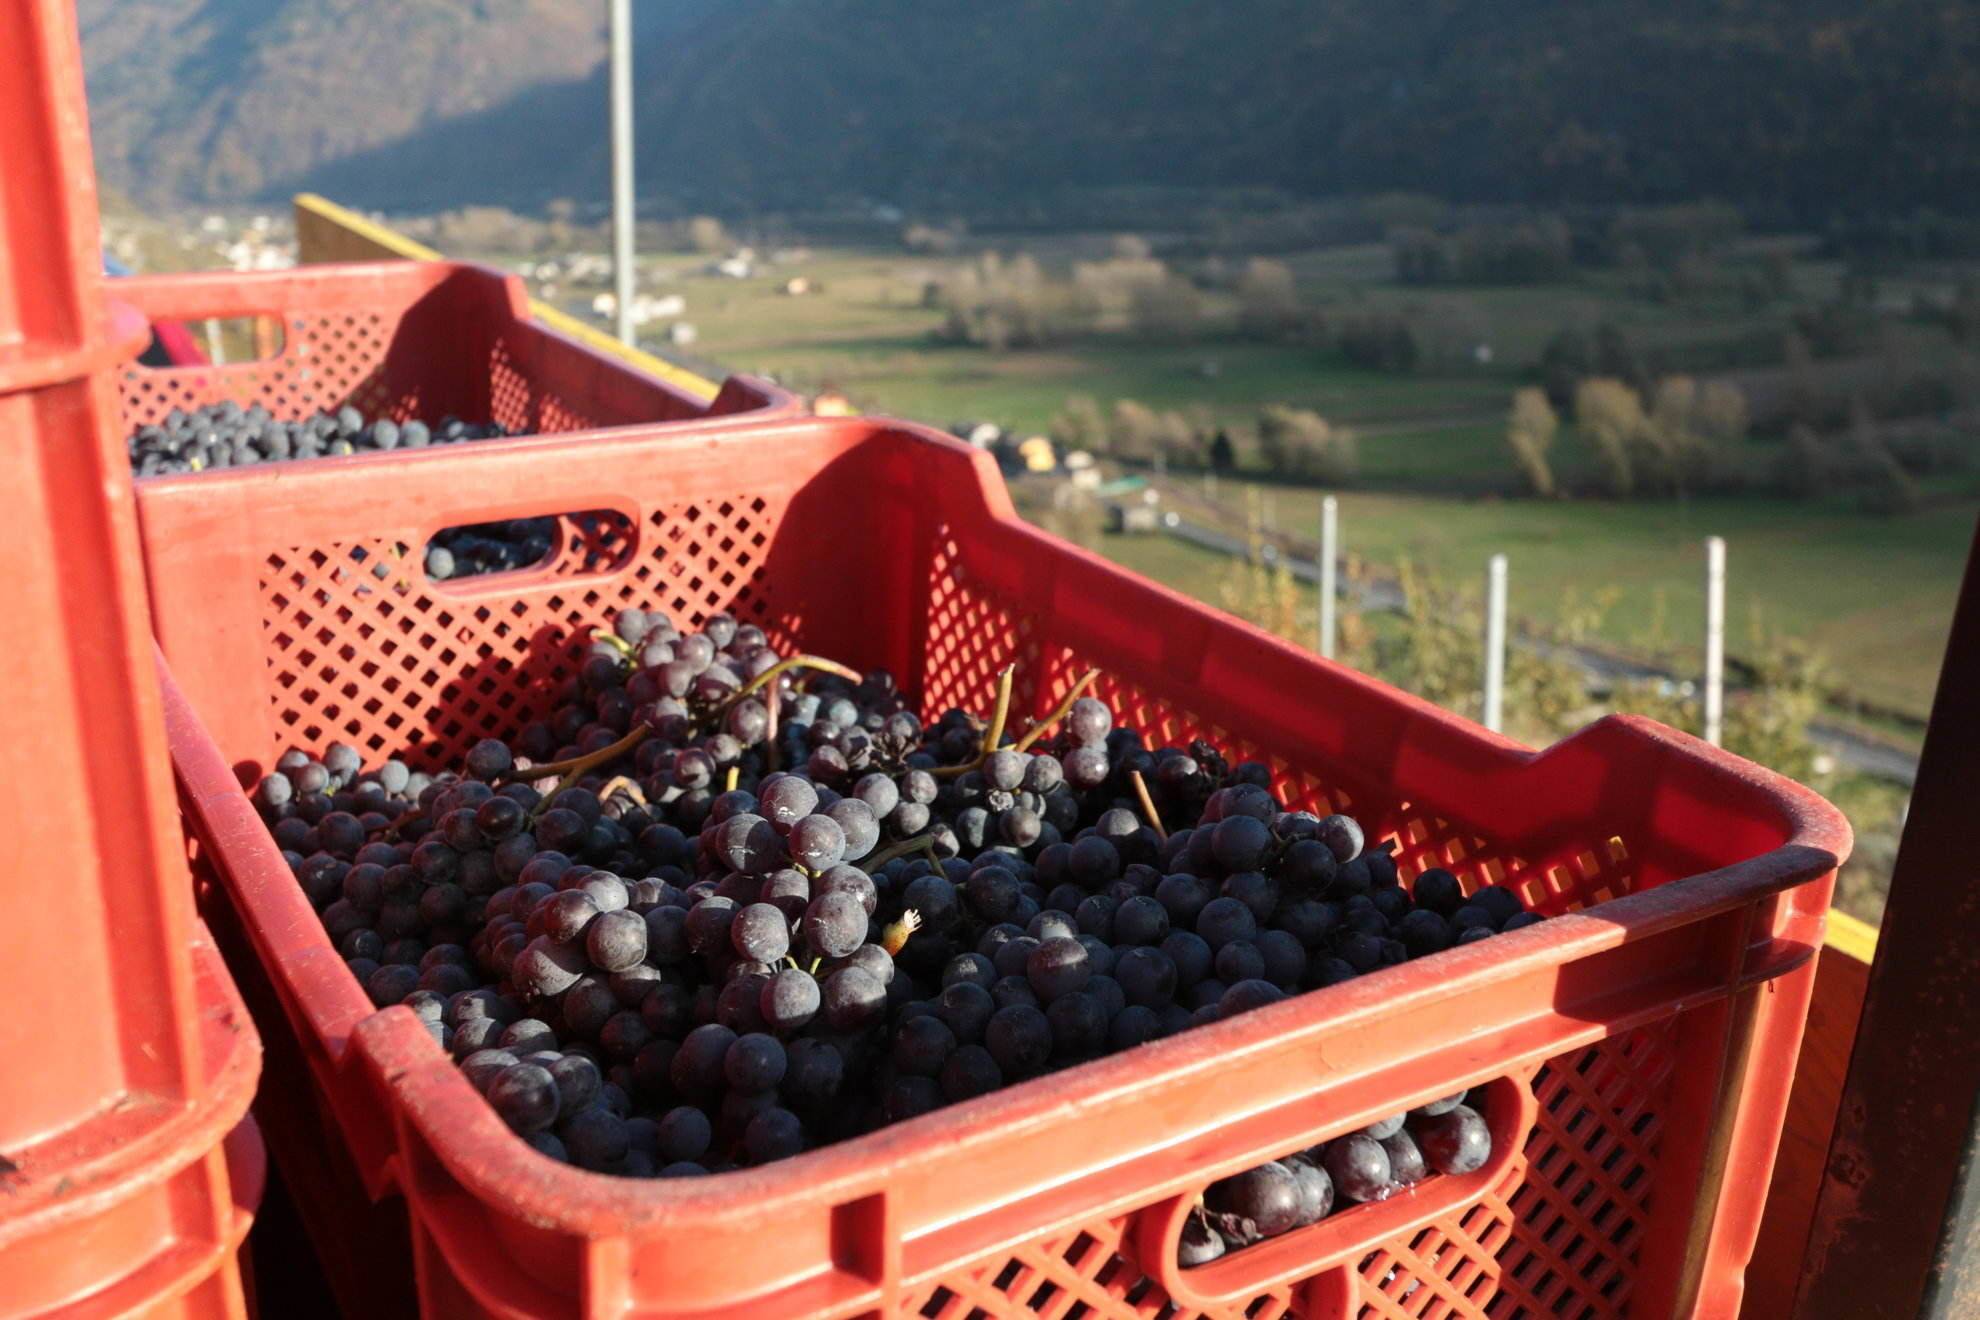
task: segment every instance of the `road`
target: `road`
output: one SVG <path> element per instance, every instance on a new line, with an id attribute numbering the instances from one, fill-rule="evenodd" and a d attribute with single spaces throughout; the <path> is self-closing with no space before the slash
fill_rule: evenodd
<path id="1" fill-rule="evenodd" d="M 1916 779 L 1917 759 L 1905 750 L 1865 737 L 1844 726 L 1817 719 L 1808 725 L 1812 740 L 1844 766 L 1867 775 L 1910 786 Z M 1687 685 L 1695 678 L 1627 658 L 1599 648 L 1569 646 L 1532 638 L 1514 637 L 1510 644 L 1536 653 L 1569 657 L 1599 690 L 1620 681 L 1660 681 Z M 1162 530 L 1176 539 L 1234 558 L 1249 558 L 1253 549 L 1248 541 L 1168 508 L 1161 516 Z M 1397 582 L 1381 578 L 1349 579 L 1345 573 L 1336 574 L 1342 591 L 1364 610 L 1401 613 L 1405 600 Z M 1283 563 L 1289 573 L 1300 580 L 1317 583 L 1320 571 L 1317 561 L 1267 541 L 1259 551 L 1269 564 Z"/>

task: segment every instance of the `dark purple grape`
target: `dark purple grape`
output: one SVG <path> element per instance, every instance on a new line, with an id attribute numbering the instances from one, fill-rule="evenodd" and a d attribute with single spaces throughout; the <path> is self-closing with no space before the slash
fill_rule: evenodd
<path id="1" fill-rule="evenodd" d="M 525 947 L 510 970 L 510 979 L 518 991 L 527 996 L 547 997 L 559 994 L 568 989 L 589 967 L 583 952 L 574 946 L 559 943 L 546 936 L 539 936 Z"/>
<path id="2" fill-rule="evenodd" d="M 1419 875 L 1411 886 L 1415 906 L 1448 916 L 1465 902 L 1461 883 L 1453 873 L 1443 868 L 1429 868 Z"/>
<path id="3" fill-rule="evenodd" d="M 491 1077 L 486 1089 L 487 1098 L 500 1117 L 515 1131 L 528 1134 L 549 1127 L 555 1122 L 559 1111 L 559 1091 L 552 1073 L 546 1068 L 530 1063 L 518 1063 Z"/>
<path id="4" fill-rule="evenodd" d="M 923 1015 L 904 1021 L 896 1034 L 891 1059 L 898 1072 L 905 1075 L 936 1077 L 957 1044 L 956 1036 L 939 1016 Z"/>
<path id="5" fill-rule="evenodd" d="M 1406 1129 L 1379 1139 L 1390 1159 L 1392 1181 L 1399 1189 L 1411 1187 L 1428 1176 L 1428 1166 L 1417 1143 Z"/>
<path id="6" fill-rule="evenodd" d="M 775 1037 L 762 1033 L 749 1033 L 738 1037 L 727 1049 L 723 1066 L 725 1078 L 731 1088 L 745 1092 L 766 1092 L 774 1089 L 782 1080 L 787 1067 L 787 1057 L 783 1045 Z"/>
<path id="7" fill-rule="evenodd" d="M 790 935 L 788 919 L 780 908 L 767 902 L 757 902 L 741 908 L 736 914 L 730 926 L 731 944 L 739 956 L 756 962 L 775 963 L 786 957 L 790 947 Z"/>
<path id="8" fill-rule="evenodd" d="M 1179 1239 L 1178 1252 L 1178 1264 L 1184 1268 L 1198 1266 L 1220 1258 L 1226 1251 L 1224 1238 L 1193 1214 L 1186 1220 Z"/>
<path id="9" fill-rule="evenodd" d="M 1329 1143 L 1322 1159 L 1322 1165 L 1342 1198 L 1359 1203 L 1384 1199 L 1395 1190 L 1387 1152 L 1379 1141 L 1362 1133 L 1354 1133 Z"/>
<path id="10" fill-rule="evenodd" d="M 1214 1213 L 1248 1221 L 1261 1239 L 1278 1236 L 1299 1225 L 1301 1208 L 1300 1181 L 1286 1164 L 1274 1161 L 1214 1183 L 1204 1192 L 1205 1205 Z"/>
<path id="11" fill-rule="evenodd" d="M 1042 1002 L 1049 1004 L 1061 997 L 1083 989 L 1092 975 L 1092 965 L 1086 949 L 1076 938 L 1056 937 L 1042 941 L 1026 960 L 1025 976 Z"/>
<path id="12" fill-rule="evenodd" d="M 1433 1117 L 1449 1112 L 1464 1102 L 1470 1092 L 1461 1091 L 1452 1095 L 1425 1104 L 1410 1110 L 1407 1117 L 1409 1121 Z"/>
<path id="13" fill-rule="evenodd" d="M 590 925 L 586 933 L 585 945 L 591 964 L 606 972 L 622 972 L 641 965 L 647 950 L 647 925 L 645 919 L 627 909 L 600 914 Z"/>
<path id="14" fill-rule="evenodd" d="M 778 972 L 762 987 L 759 1004 L 762 1017 L 769 1027 L 780 1035 L 793 1035 L 809 1024 L 819 1011 L 822 1001 L 822 992 L 815 978 L 801 969 L 787 967 Z"/>
<path id="15" fill-rule="evenodd" d="M 1195 930 L 1215 951 L 1234 941 L 1254 939 L 1257 932 L 1256 918 L 1247 906 L 1233 898 L 1219 897 L 1206 904 L 1195 919 Z"/>
<path id="16" fill-rule="evenodd" d="M 1304 1155 L 1294 1155 L 1282 1161 L 1293 1173 L 1298 1183 L 1299 1197 L 1299 1211 L 1295 1227 L 1305 1227 L 1317 1222 L 1331 1211 L 1334 1199 L 1332 1180 L 1321 1166 Z"/>
<path id="17" fill-rule="evenodd" d="M 1362 1134 L 1381 1140 L 1386 1138 L 1402 1130 L 1408 1117 L 1406 1113 L 1379 1120 L 1361 1129 Z"/>
<path id="18" fill-rule="evenodd" d="M 684 1038 L 670 1068 L 670 1077 L 676 1090 L 683 1095 L 695 1099 L 711 1099 L 719 1095 L 725 1084 L 725 1060 L 729 1049 L 739 1037 L 730 1029 L 715 1023 L 708 1023 L 697 1027 Z"/>
<path id="19" fill-rule="evenodd" d="M 1416 1119 L 1411 1123 L 1410 1130 L 1428 1166 L 1439 1173 L 1459 1175 L 1473 1172 L 1482 1167 L 1491 1157 L 1493 1146 L 1490 1130 L 1483 1116 L 1468 1106 L 1460 1104 L 1441 1114 Z"/>
<path id="20" fill-rule="evenodd" d="M 978 1044 L 964 1044 L 951 1053 L 942 1066 L 938 1081 L 945 1099 L 955 1103 L 993 1092 L 1003 1086 L 1003 1074 L 988 1049 Z"/>
<path id="21" fill-rule="evenodd" d="M 825 1021 L 836 1032 L 856 1031 L 875 1022 L 885 1010 L 887 999 L 887 986 L 861 968 L 848 966 L 833 973 L 822 983 L 822 1008 Z"/>
<path id="22" fill-rule="evenodd" d="M 822 895 L 812 900 L 800 925 L 800 935 L 815 956 L 833 958 L 849 957 L 866 939 L 868 931 L 868 914 L 858 898 L 849 893 L 841 891 Z"/>
<path id="23" fill-rule="evenodd" d="M 756 1115 L 745 1129 L 743 1144 L 746 1157 L 751 1164 L 762 1164 L 800 1154 L 805 1148 L 805 1137 L 801 1121 L 787 1109 L 772 1107 Z"/>
<path id="24" fill-rule="evenodd" d="M 839 823 L 830 816 L 815 814 L 804 817 L 791 827 L 788 844 L 792 859 L 815 873 L 836 865 L 846 857 L 847 837 Z"/>
<path id="25" fill-rule="evenodd" d="M 985 1045 L 1002 1074 L 1009 1079 L 1029 1077 L 1041 1071 L 1050 1060 L 1053 1048 L 1053 1029 L 1045 1014 L 1037 1008 L 1019 1004 L 1000 1008 L 992 1017 L 985 1030 Z"/>

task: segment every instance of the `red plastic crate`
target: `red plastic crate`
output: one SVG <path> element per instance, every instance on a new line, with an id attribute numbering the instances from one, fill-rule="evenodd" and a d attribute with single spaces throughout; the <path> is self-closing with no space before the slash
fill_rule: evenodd
<path id="1" fill-rule="evenodd" d="M 694 420 L 743 413 L 780 417 L 804 411 L 796 396 L 751 376 L 731 376 L 713 400 L 703 400 L 535 321 L 521 279 L 464 263 L 389 261 L 317 265 L 276 272 L 223 272 L 131 277 L 115 281 L 115 294 L 156 323 L 255 318 L 280 326 L 282 343 L 262 360 L 226 364 L 126 365 L 119 383 L 126 429 L 161 420 L 175 407 L 188 410 L 218 402 L 262 403 L 277 417 L 298 418 L 352 404 L 368 416 L 489 421 L 529 436 L 582 432 L 580 440 L 603 428 Z M 417 461 L 426 450 L 348 456 L 347 461 Z M 210 479 L 209 473 L 146 480 Z"/>
<path id="2" fill-rule="evenodd" d="M 1021 523 L 989 458 L 943 436 L 892 422 L 847 420 L 708 425 L 662 438 L 603 437 L 577 462 L 520 446 L 447 455 L 418 469 L 319 464 L 265 488 L 156 482 L 142 507 L 158 634 L 184 694 L 170 693 L 173 754 L 189 813 L 268 995 L 262 1029 L 309 1062 L 313 1106 L 373 1196 L 403 1195 L 421 1303 L 430 1315 L 905 1315 L 1457 1317 L 1732 1315 L 1759 1219 L 1845 822 L 1813 793 L 1692 739 L 1638 719 L 1610 718 L 1538 754 L 1131 575 Z M 549 1163 L 511 1136 L 406 1009 L 374 1011 L 335 953 L 239 787 L 288 746 L 338 739 L 438 766 L 483 734 L 512 734 L 613 610 L 656 605 L 687 621 L 724 608 L 807 650 L 893 671 L 928 710 L 987 707 L 999 669 L 1019 665 L 1013 717 L 1043 714 L 1089 665 L 1121 718 L 1168 742 L 1198 734 L 1270 765 L 1290 805 L 1347 811 L 1398 846 L 1405 876 L 1432 864 L 1513 886 L 1554 920 L 1281 1003 L 771 1166 L 687 1182 L 618 1180 Z M 1209 1181 L 1443 1094 L 1486 1084 L 1499 1153 L 1486 1169 L 1349 1212 L 1195 1271 L 1175 1269 L 1174 1237 L 1189 1200 Z M 448 523 L 586 502 L 624 510 L 636 532 L 612 557 L 554 571 L 379 586 L 364 566 Z M 356 1214 L 343 1227 L 383 1242 L 391 1232 Z"/>
<path id="3" fill-rule="evenodd" d="M 129 1095 L 109 1114 L 16 1156 L 0 1174 L 0 1316 L 142 1317 L 235 1320 L 251 1315 L 237 1254 L 253 1220 L 265 1176 L 265 1154 L 253 1121 L 245 1118 L 259 1068 L 258 1039 L 218 952 L 202 927 L 196 927 L 190 949 L 198 1004 L 192 1022 L 201 1069 L 192 1082 L 192 1098 L 175 1102 L 158 1095 Z M 13 1055 L 21 1081 L 44 1075 L 31 1059 Z M 20 1012 L 48 1008 L 49 995 L 17 997 Z"/>

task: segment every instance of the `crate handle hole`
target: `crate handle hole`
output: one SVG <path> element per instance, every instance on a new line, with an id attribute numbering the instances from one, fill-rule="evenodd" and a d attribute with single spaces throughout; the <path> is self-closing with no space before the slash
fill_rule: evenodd
<path id="1" fill-rule="evenodd" d="M 421 560 L 431 581 L 447 584 L 484 581 L 498 577 L 505 585 L 513 585 L 517 575 L 558 579 L 595 576 L 620 571 L 630 563 L 639 537 L 635 518 L 617 509 L 587 509 L 456 524 L 435 532 L 422 549 Z"/>

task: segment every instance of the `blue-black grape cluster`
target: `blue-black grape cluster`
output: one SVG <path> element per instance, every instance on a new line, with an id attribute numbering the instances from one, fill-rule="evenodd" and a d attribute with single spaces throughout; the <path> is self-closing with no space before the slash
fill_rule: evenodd
<path id="1" fill-rule="evenodd" d="M 368 419 L 353 405 L 299 420 L 276 419 L 262 403 L 244 406 L 232 400 L 189 411 L 174 408 L 163 421 L 138 427 L 126 441 L 134 473 L 140 477 L 190 473 L 300 459 L 399 450 L 412 450 L 508 436 L 510 432 L 498 424 L 469 422 L 448 415 L 435 424 L 420 420 Z M 556 520 L 539 517 L 448 528 L 434 536 L 424 555 L 428 576 L 443 580 L 517 569 L 542 561 L 552 549 Z"/>
<path id="2" fill-rule="evenodd" d="M 334 413 L 318 412 L 305 419 L 277 419 L 260 402 L 246 406 L 231 400 L 190 411 L 174 408 L 163 421 L 137 427 L 126 442 L 136 476 L 177 474 L 301 459 L 452 444 L 508 435 L 507 430 L 493 423 L 471 423 L 449 416 L 434 424 L 419 420 L 367 419 L 358 408 L 346 404 Z"/>
<path id="3" fill-rule="evenodd" d="M 1262 764 L 1229 765 L 1209 744 L 1151 750 L 1100 701 L 1083 696 L 1049 729 L 1006 733 L 986 756 L 986 722 L 956 710 L 925 726 L 885 673 L 846 678 L 821 662 L 781 655 L 759 628 L 720 613 L 685 631 L 662 614 L 628 610 L 595 643 L 544 719 L 470 749 L 457 773 L 418 775 L 396 760 L 368 770 L 349 746 L 285 755 L 253 795 L 331 939 L 376 1004 L 411 1006 L 508 1124 L 540 1151 L 587 1168 L 637 1176 L 698 1174 L 780 1158 L 1529 919 L 1509 893 L 1489 889 L 1467 901 L 1448 872 L 1425 872 L 1411 902 L 1387 850 L 1367 848 L 1353 819 L 1282 810 Z M 1162 820 L 1197 822 L 1164 837 L 1138 809 L 1137 776 Z"/>
<path id="4" fill-rule="evenodd" d="M 1467 1093 L 1461 1092 L 1214 1183 L 1204 1193 L 1200 1209 L 1186 1220 L 1178 1245 L 1178 1263 L 1184 1267 L 1202 1265 L 1233 1251 L 1316 1223 L 1333 1212 L 1361 1204 L 1384 1201 L 1411 1188 L 1434 1174 L 1463 1175 L 1484 1167 L 1493 1153 L 1492 1133 L 1483 1114 L 1465 1102 Z"/>

